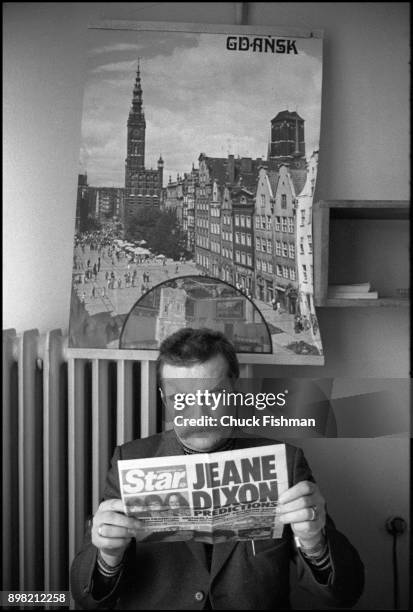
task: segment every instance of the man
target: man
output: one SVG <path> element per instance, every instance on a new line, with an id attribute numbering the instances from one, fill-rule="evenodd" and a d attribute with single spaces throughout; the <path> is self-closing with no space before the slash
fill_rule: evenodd
<path id="1" fill-rule="evenodd" d="M 149 543 L 140 541 L 139 520 L 124 515 L 119 489 L 116 460 L 221 451 L 273 444 L 274 440 L 239 437 L 237 431 L 228 432 L 228 428 L 181 426 L 174 425 L 174 429 L 145 439 L 132 441 L 116 449 L 108 476 L 104 499 L 95 515 L 83 549 L 74 560 L 71 573 L 72 592 L 77 604 L 86 609 L 108 608 L 161 610 L 242 609 L 247 610 L 289 608 L 289 572 L 290 560 L 296 563 L 299 583 L 318 597 L 321 605 L 352 607 L 360 596 L 363 586 L 363 566 L 356 551 L 343 535 L 337 531 L 331 519 L 326 515 L 325 502 L 312 476 L 301 449 L 286 444 L 289 489 L 280 496 L 277 513 L 284 526 L 283 537 L 275 540 L 233 541 L 212 545 L 191 541 Z M 239 374 L 239 366 L 233 346 L 222 334 L 208 330 L 181 329 L 161 344 L 157 366 L 163 401 L 169 411 L 175 394 L 198 390 L 232 390 Z M 202 414 L 203 406 L 185 407 L 193 418 Z M 227 409 L 220 405 L 213 414 L 218 418 Z"/>

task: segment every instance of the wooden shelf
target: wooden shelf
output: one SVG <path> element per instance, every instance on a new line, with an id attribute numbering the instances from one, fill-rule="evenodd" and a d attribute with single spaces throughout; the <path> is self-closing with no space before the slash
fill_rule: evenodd
<path id="1" fill-rule="evenodd" d="M 390 219 L 388 220 L 408 219 L 410 214 L 410 201 L 387 201 L 365 200 L 337 200 L 323 201 L 316 202 L 316 206 L 320 209 L 326 209 L 330 211 L 330 218 L 361 219 Z"/>
<path id="2" fill-rule="evenodd" d="M 408 220 L 410 215 L 410 201 L 372 200 L 322 200 L 314 203 L 313 210 L 314 271 L 314 302 L 317 307 L 403 307 L 408 306 L 410 302 L 408 298 L 390 297 L 368 300 L 354 300 L 334 298 L 328 298 L 329 266 L 330 232 L 330 219 Z"/>
<path id="3" fill-rule="evenodd" d="M 353 299 L 329 298 L 325 299 L 324 307 L 399 307 L 408 307 L 411 301 L 407 298 L 403 298 L 383 297 L 384 298 L 372 299 L 359 299 L 361 300 Z"/>

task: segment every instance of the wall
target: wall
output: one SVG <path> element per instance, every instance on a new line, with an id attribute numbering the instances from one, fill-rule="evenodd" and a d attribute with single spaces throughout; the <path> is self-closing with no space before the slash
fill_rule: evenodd
<path id="1" fill-rule="evenodd" d="M 87 33 L 87 24 L 105 18 L 234 23 L 235 3 L 4 3 L 4 116 L 5 170 L 4 245 L 5 250 L 4 275 L 5 287 L 4 326 L 21 330 L 37 326 L 42 332 L 52 327 L 67 328 L 72 252 L 71 239 L 74 223 Z M 250 3 L 250 23 L 287 25 L 325 29 L 325 58 L 318 194 L 320 198 L 408 199 L 409 190 L 409 90 L 408 3 L 278 3 Z"/>
<path id="2" fill-rule="evenodd" d="M 20 331 L 36 326 L 41 332 L 55 328 L 67 329 L 68 320 L 80 129 L 88 23 L 105 19 L 131 19 L 234 23 L 235 3 L 4 3 L 4 125 L 5 175 L 3 229 L 5 294 L 3 328 L 13 327 Z M 405 3 L 250 3 L 249 23 L 324 28 L 324 76 L 318 197 L 325 199 L 409 199 L 409 6 Z M 408 517 L 407 440 L 393 438 L 364 440 L 309 440 L 303 444 L 337 523 L 358 547 L 367 567 L 367 590 L 357 608 L 384 609 L 391 607 L 390 537 L 383 530 L 384 519 L 393 513 Z M 276 375 L 334 377 L 408 377 L 408 309 L 319 309 L 318 313 L 326 354 L 326 368 L 279 368 Z M 401 539 L 400 561 L 403 609 L 407 606 L 407 536 Z M 261 368 L 256 374 L 274 375 L 274 368 Z"/>

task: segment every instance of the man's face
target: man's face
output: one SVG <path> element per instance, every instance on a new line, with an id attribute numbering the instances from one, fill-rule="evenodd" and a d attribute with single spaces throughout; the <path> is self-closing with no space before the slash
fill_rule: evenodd
<path id="1" fill-rule="evenodd" d="M 177 424 L 173 425 L 176 435 L 184 445 L 193 450 L 203 452 L 213 451 L 221 445 L 231 434 L 231 428 L 220 426 L 220 417 L 226 414 L 232 414 L 231 408 L 220 402 L 213 411 L 212 406 L 197 402 L 192 405 L 187 405 L 181 410 L 175 410 L 174 403 L 176 394 L 196 394 L 200 392 L 205 399 L 204 391 L 217 394 L 223 391 L 232 392 L 232 383 L 228 373 L 228 365 L 225 357 L 219 354 L 203 363 L 198 363 L 187 366 L 180 366 L 164 364 L 161 372 L 164 398 L 167 404 L 168 416 L 173 419 L 178 415 L 181 421 L 185 419 L 198 419 L 203 416 L 208 416 L 216 420 L 216 426 L 206 424 L 202 425 Z M 210 402 L 214 401 L 210 397 Z"/>

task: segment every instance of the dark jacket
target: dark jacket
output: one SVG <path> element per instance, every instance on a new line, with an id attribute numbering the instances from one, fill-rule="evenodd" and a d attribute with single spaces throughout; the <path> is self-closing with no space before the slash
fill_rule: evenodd
<path id="1" fill-rule="evenodd" d="M 86 535 L 84 546 L 74 560 L 71 570 L 71 584 L 73 596 L 78 605 L 85 609 L 108 608 L 162 610 L 192 610 L 203 609 L 208 595 L 213 609 L 230 610 L 289 609 L 289 569 L 291 560 L 296 562 L 299 584 L 319 597 L 321 605 L 349 607 L 353 606 L 362 592 L 364 581 L 363 565 L 357 552 L 344 536 L 337 531 L 331 519 L 327 517 L 326 531 L 333 565 L 333 569 L 328 586 L 318 583 L 309 566 L 295 547 L 290 526 L 285 527 L 281 539 L 255 541 L 255 555 L 251 542 L 231 542 L 215 545 L 213 551 L 211 573 L 208 569 L 204 544 L 198 542 L 148 543 L 132 543 L 127 551 L 125 568 L 112 592 L 102 600 L 96 602 L 91 593 L 97 550 L 90 541 L 90 530 Z M 116 448 L 107 480 L 104 499 L 120 498 L 117 464 L 118 459 L 156 457 L 183 454 L 173 430 L 147 438 L 133 441 Z M 289 486 L 303 480 L 314 480 L 301 449 L 286 444 Z M 274 440 L 239 438 L 235 443 L 236 448 L 274 444 Z"/>

